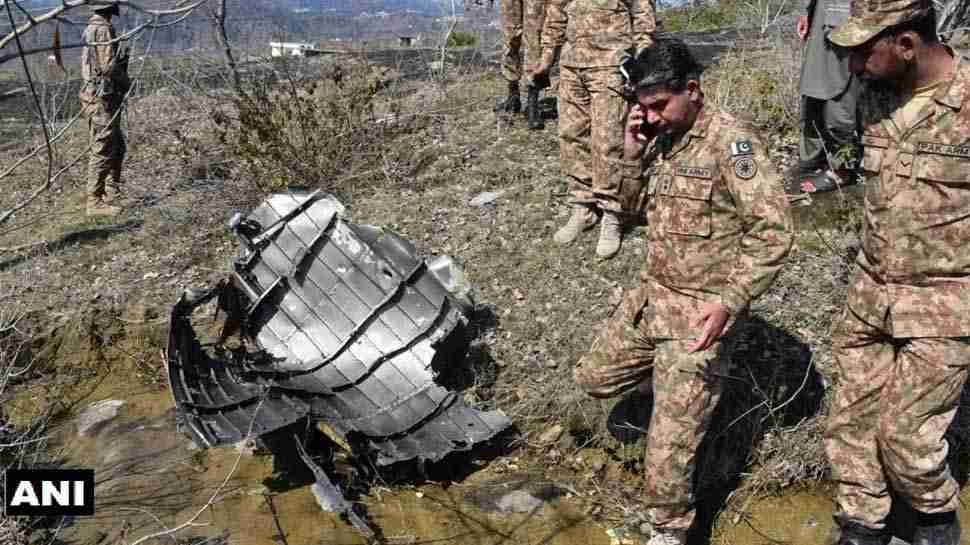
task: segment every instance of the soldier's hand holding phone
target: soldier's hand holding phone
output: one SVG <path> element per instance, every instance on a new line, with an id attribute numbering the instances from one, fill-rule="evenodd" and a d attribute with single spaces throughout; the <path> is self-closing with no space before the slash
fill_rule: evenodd
<path id="1" fill-rule="evenodd" d="M 654 136 L 650 125 L 646 122 L 643 111 L 639 104 L 633 104 L 628 113 L 626 123 L 624 138 L 624 159 L 630 161 L 640 158 L 647 143 Z"/>

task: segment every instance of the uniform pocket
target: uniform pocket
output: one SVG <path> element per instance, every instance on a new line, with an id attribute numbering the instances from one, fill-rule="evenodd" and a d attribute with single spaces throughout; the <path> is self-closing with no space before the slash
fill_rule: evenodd
<path id="1" fill-rule="evenodd" d="M 965 158 L 928 154 L 919 154 L 915 166 L 916 178 L 942 184 L 970 184 L 970 158 Z"/>
<path id="2" fill-rule="evenodd" d="M 884 137 L 869 135 L 863 135 L 862 142 L 864 147 L 863 154 L 862 168 L 866 173 L 867 177 L 877 175 L 881 169 L 884 158 L 885 152 L 889 144 L 889 139 Z"/>
<path id="3" fill-rule="evenodd" d="M 674 234 L 707 237 L 712 234 L 712 214 L 711 199 L 714 180 L 681 176 L 674 176 L 661 180 L 664 187 L 658 187 L 656 192 L 662 195 L 663 203 L 662 223 L 666 232 Z"/>

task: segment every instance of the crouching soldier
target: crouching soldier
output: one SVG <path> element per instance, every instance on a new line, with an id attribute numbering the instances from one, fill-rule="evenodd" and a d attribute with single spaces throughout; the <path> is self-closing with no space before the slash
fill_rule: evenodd
<path id="1" fill-rule="evenodd" d="M 720 339 L 755 298 L 768 288 L 788 255 L 793 240 L 792 223 L 788 202 L 780 179 L 767 158 L 765 146 L 755 132 L 730 115 L 706 103 L 699 79 L 701 68 L 682 41 L 664 37 L 623 65 L 631 88 L 635 88 L 637 102 L 628 115 L 625 130 L 624 167 L 631 177 L 644 172 L 647 196 L 648 258 L 637 287 L 627 292 L 619 308 L 573 371 L 577 384 L 593 397 L 611 397 L 637 387 L 652 391 L 654 402 L 646 445 L 644 499 L 654 531 L 649 545 L 683 545 L 695 515 L 692 485 L 695 453 L 707 429 L 722 388 L 721 379 L 727 370 L 727 356 Z"/>

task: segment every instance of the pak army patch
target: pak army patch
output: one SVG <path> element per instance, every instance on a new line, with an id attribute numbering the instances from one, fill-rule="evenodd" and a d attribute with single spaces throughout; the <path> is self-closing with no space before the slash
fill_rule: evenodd
<path id="1" fill-rule="evenodd" d="M 758 173 L 758 166 L 755 160 L 750 155 L 739 157 L 734 161 L 734 169 L 735 175 L 739 178 L 747 180 L 752 178 Z"/>
<path id="2" fill-rule="evenodd" d="M 731 150 L 734 172 L 737 177 L 745 180 L 753 178 L 758 173 L 758 166 L 753 157 L 754 150 L 753 145 L 750 140 L 745 139 L 736 141 L 731 144 Z"/>

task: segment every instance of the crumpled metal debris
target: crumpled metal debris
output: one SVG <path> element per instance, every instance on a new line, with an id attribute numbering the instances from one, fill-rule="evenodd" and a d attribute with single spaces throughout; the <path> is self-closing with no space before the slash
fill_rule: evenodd
<path id="1" fill-rule="evenodd" d="M 376 227 L 349 223 L 342 219 L 343 207 L 334 197 L 317 191 L 273 194 L 247 216 L 235 215 L 230 224 L 240 241 L 241 253 L 233 264 L 231 283 L 207 290 L 187 290 L 172 309 L 168 357 L 170 384 L 182 427 L 200 447 L 235 443 L 251 435 L 262 435 L 307 417 L 325 422 L 336 434 L 375 453 L 378 465 L 413 459 L 437 461 L 453 451 L 466 450 L 509 426 L 510 420 L 500 411 L 480 411 L 467 406 L 459 394 L 438 383 L 437 372 L 446 373 L 450 346 L 462 343 L 457 329 L 471 307 L 470 289 L 460 268 L 448 256 L 426 261 L 418 257 L 414 247 L 396 234 Z M 222 359 L 211 356 L 200 344 L 190 320 L 193 309 L 217 296 L 222 309 L 261 350 L 238 357 Z"/>

